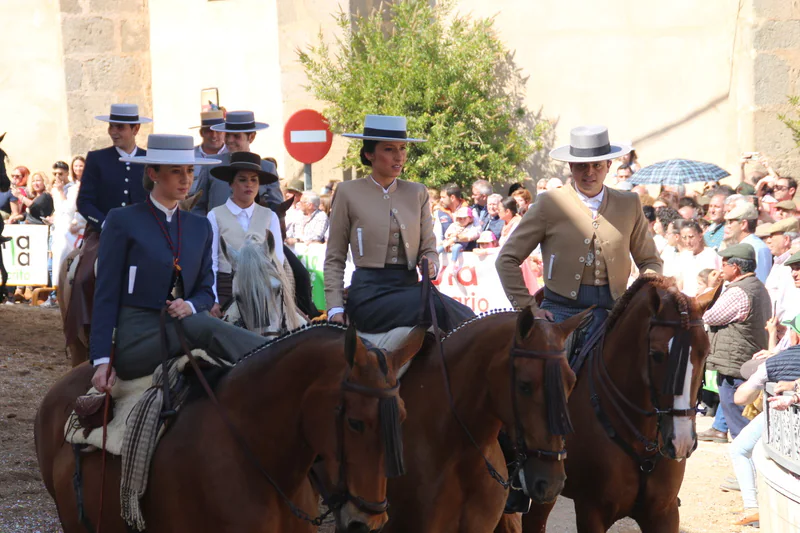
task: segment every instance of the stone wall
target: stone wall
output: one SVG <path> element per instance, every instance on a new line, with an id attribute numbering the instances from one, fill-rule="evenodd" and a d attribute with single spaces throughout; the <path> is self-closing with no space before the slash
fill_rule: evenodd
<path id="1" fill-rule="evenodd" d="M 140 114 L 152 117 L 149 10 L 147 0 L 61 0 L 63 55 L 70 147 L 73 154 L 84 154 L 89 150 L 107 146 L 109 141 L 104 124 L 95 120 L 93 116 L 107 114 L 111 103 L 134 103 L 139 105 Z M 138 136 L 139 145 L 144 146 L 151 126 L 143 125 Z"/>
<path id="2" fill-rule="evenodd" d="M 752 42 L 754 99 L 752 113 L 754 148 L 771 157 L 782 174 L 800 176 L 800 153 L 792 137 L 791 132 L 778 118 L 778 113 L 788 113 L 791 109 L 787 102 L 787 95 L 800 95 L 800 3 L 796 0 L 752 0 Z"/>

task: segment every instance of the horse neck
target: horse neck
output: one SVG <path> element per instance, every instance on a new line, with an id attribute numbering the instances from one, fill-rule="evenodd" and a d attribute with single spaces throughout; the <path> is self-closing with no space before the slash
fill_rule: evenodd
<path id="1" fill-rule="evenodd" d="M 627 307 L 607 335 L 604 341 L 602 356 L 612 382 L 625 397 L 643 408 L 650 404 L 650 393 L 648 369 L 650 323 L 652 316 L 644 298 L 634 298 Z M 587 364 L 584 370 L 591 371 L 593 365 Z"/>
<path id="2" fill-rule="evenodd" d="M 346 365 L 339 349 L 335 349 L 334 343 L 344 343 L 340 330 L 324 331 L 327 326 L 318 326 L 320 335 L 298 335 L 293 339 L 280 340 L 276 344 L 238 364 L 220 386 L 218 396 L 223 407 L 261 463 L 288 491 L 303 483 L 318 452 L 308 444 L 302 432 L 304 411 L 301 407 L 309 391 L 319 386 L 338 388 Z M 329 405 L 314 405 L 319 409 L 327 409 L 332 415 L 335 407 L 333 398 Z"/>
<path id="3" fill-rule="evenodd" d="M 493 395 L 492 384 L 490 379 L 492 366 L 501 358 L 507 362 L 509 356 L 516 323 L 516 313 L 507 313 L 486 317 L 464 327 L 463 332 L 457 332 L 458 338 L 448 339 L 443 345 L 450 381 L 451 391 L 459 416 L 479 442 L 494 442 L 502 420 L 495 406 Z M 430 374 L 430 379 L 439 381 L 438 387 L 443 387 L 441 372 L 441 358 L 437 356 L 436 363 Z M 441 410 L 443 421 L 455 427 L 459 424 L 451 414 L 449 407 Z M 510 387 L 510 380 L 505 385 L 504 392 Z"/>

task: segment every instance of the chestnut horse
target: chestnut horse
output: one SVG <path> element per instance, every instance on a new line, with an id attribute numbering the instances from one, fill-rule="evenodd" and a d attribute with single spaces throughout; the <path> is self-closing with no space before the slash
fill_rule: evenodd
<path id="1" fill-rule="evenodd" d="M 231 431 L 211 401 L 204 396 L 186 404 L 161 440 L 153 458 L 147 492 L 141 501 L 148 533 L 191 533 L 315 531 L 314 527 L 289 508 L 290 501 L 306 514 L 315 516 L 318 501 L 306 477 L 317 456 L 322 458 L 327 474 L 338 483 L 340 508 L 334 513 L 340 531 L 365 532 L 380 529 L 387 520 L 386 479 L 397 459 L 384 450 L 402 450 L 397 425 L 406 417 L 395 373 L 421 346 L 425 331 L 415 329 L 400 349 L 388 354 L 364 347 L 352 328 L 320 323 L 285 335 L 244 357 L 216 386 L 216 398 L 236 431 Z M 41 404 L 35 423 L 36 450 L 45 486 L 55 500 L 64 533 L 86 533 L 79 517 L 73 480 L 75 461 L 72 446 L 64 441 L 64 427 L 75 398 L 89 388 L 93 369 L 81 364 L 52 387 Z M 121 458 L 110 456 L 106 473 L 102 533 L 128 533 L 120 515 L 119 485 Z M 87 515 L 96 525 L 100 495 L 100 453 L 82 454 L 83 500 Z"/>
<path id="2" fill-rule="evenodd" d="M 632 517 L 644 533 L 679 533 L 679 493 L 687 460 L 696 447 L 695 414 L 709 343 L 702 321 L 703 312 L 713 304 L 720 291 L 710 291 L 696 298 L 689 298 L 678 291 L 673 279 L 654 275 L 642 275 L 621 297 L 608 317 L 603 344 L 589 355 L 579 371 L 577 385 L 568 402 L 575 432 L 567 438 L 567 481 L 563 494 L 574 500 L 578 532 L 597 533 L 607 531 L 619 518 Z M 522 518 L 525 533 L 543 533 L 552 505 L 536 505 Z"/>
<path id="3" fill-rule="evenodd" d="M 576 381 L 564 354 L 565 339 L 579 324 L 585 313 L 558 324 L 534 318 L 529 308 L 520 312 L 510 311 L 495 312 L 466 322 L 454 330 L 441 342 L 442 355 L 435 343 L 425 343 L 422 357 L 417 357 L 403 378 L 401 390 L 409 413 L 404 428 L 407 474 L 389 481 L 390 519 L 384 532 L 469 532 L 482 533 L 493 530 L 502 514 L 508 492 L 488 470 L 494 467 L 501 478 L 508 478 L 506 463 L 498 442 L 498 434 L 503 426 L 514 443 L 521 439 L 517 452 L 528 456 L 520 460 L 526 493 L 538 502 L 553 502 L 564 485 L 563 434 L 569 431 L 566 399 Z M 560 426 L 551 417 L 566 418 Z M 451 410 L 451 397 L 456 410 Z"/>

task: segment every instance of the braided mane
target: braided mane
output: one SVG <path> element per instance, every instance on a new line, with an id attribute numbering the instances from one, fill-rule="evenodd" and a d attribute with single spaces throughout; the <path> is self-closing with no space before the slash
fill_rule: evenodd
<path id="1" fill-rule="evenodd" d="M 627 308 L 634 296 L 646 285 L 651 285 L 657 289 L 663 290 L 671 294 L 675 299 L 680 315 L 680 319 L 682 328 L 687 329 L 689 321 L 690 299 L 679 290 L 673 277 L 667 277 L 651 273 L 647 273 L 642 275 L 632 283 L 623 295 L 616 303 L 609 316 L 607 329 L 611 329 L 618 321 Z"/>
<path id="2" fill-rule="evenodd" d="M 512 309 L 504 309 L 495 309 L 487 311 L 466 320 L 460 323 L 451 330 L 445 333 L 442 337 L 442 342 L 457 332 L 467 327 L 488 317 L 489 317 L 501 314 L 512 313 L 518 313 L 518 310 Z"/>
<path id="3" fill-rule="evenodd" d="M 280 336 L 270 340 L 266 340 L 264 344 L 260 345 L 243 356 L 233 365 L 234 367 L 270 346 L 284 341 L 308 330 L 325 328 L 343 331 L 347 331 L 347 326 L 338 323 L 326 321 L 320 321 L 303 325 Z"/>

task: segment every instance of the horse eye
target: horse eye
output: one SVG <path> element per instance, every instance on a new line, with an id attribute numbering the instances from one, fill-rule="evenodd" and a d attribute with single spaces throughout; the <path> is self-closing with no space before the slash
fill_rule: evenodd
<path id="1" fill-rule="evenodd" d="M 655 350 L 650 352 L 651 355 L 655 360 L 658 363 L 664 362 L 663 361 L 665 357 L 665 353 L 661 351 L 657 351 Z"/>
<path id="2" fill-rule="evenodd" d="M 348 423 L 351 429 L 356 432 L 359 433 L 363 433 L 364 429 L 364 422 L 356 419 L 348 418 Z"/>
<path id="3" fill-rule="evenodd" d="M 532 386 L 530 382 L 520 382 L 519 389 L 520 393 L 527 396 L 531 396 L 533 391 Z"/>

